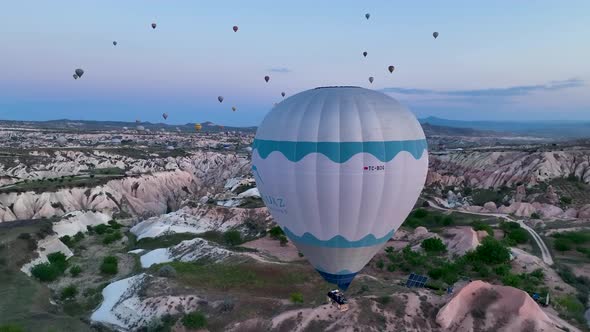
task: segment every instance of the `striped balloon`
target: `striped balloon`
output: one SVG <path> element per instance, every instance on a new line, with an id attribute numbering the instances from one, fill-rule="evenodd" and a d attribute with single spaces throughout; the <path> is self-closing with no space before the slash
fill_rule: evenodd
<path id="1" fill-rule="evenodd" d="M 253 144 L 252 169 L 259 190 L 266 205 L 287 236 L 326 280 L 346 290 L 355 276 L 386 243 L 405 219 L 416 202 L 425 182 L 428 165 L 427 143 L 422 129 L 415 116 L 389 96 L 375 91 L 356 87 L 326 87 L 305 91 L 286 99 L 271 110 L 259 127 Z"/>

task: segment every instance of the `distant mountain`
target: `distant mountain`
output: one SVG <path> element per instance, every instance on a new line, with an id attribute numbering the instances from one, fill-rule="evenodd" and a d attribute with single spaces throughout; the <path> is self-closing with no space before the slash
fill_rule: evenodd
<path id="1" fill-rule="evenodd" d="M 495 131 L 485 130 L 481 130 L 469 128 L 464 128 L 434 125 L 428 122 L 424 122 L 426 123 L 422 123 L 422 127 L 426 136 L 428 137 L 437 136 L 453 136 L 476 137 L 487 137 L 506 136 L 510 136 L 515 134 L 508 134 Z"/>
<path id="2" fill-rule="evenodd" d="M 431 125 L 459 128 L 470 128 L 474 129 L 501 132 L 509 132 L 522 135 L 558 138 L 581 138 L 590 137 L 590 121 L 541 121 L 521 122 L 499 121 L 467 121 L 443 119 L 435 117 L 428 117 L 419 120 L 423 124 L 427 123 Z"/>
<path id="3" fill-rule="evenodd" d="M 16 121 L 0 120 L 0 126 L 5 127 L 12 126 L 24 128 L 44 129 L 55 130 L 84 131 L 104 131 L 121 130 L 125 127 L 133 129 L 140 125 L 152 131 L 157 131 L 164 129 L 167 131 L 176 131 L 176 128 L 183 132 L 194 132 L 194 123 L 189 123 L 182 125 L 175 125 L 163 123 L 140 122 L 100 121 L 72 120 L 62 119 L 57 120 L 41 121 Z M 256 127 L 241 127 L 221 126 L 208 121 L 201 123 L 203 131 L 228 131 L 255 132 Z"/>

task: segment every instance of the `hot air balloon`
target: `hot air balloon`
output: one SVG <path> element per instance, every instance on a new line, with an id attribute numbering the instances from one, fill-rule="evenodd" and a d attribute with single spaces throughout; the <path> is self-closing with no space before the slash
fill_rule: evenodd
<path id="1" fill-rule="evenodd" d="M 239 26 L 233 26 L 233 31 L 236 32 L 237 32 L 239 28 L 237 27 Z"/>
<path id="2" fill-rule="evenodd" d="M 233 113 L 234 112 L 238 109 L 234 106 L 232 108 Z"/>
<path id="3" fill-rule="evenodd" d="M 220 103 L 224 100 L 224 97 L 222 96 L 218 96 L 218 98 L 217 98 Z"/>
<path id="4" fill-rule="evenodd" d="M 389 72 L 392 73 L 393 73 L 393 72 L 395 68 L 393 65 L 390 65 L 388 68 Z"/>
<path id="5" fill-rule="evenodd" d="M 269 82 L 270 78 L 269 76 L 265 76 L 264 79 L 267 83 Z"/>
<path id="6" fill-rule="evenodd" d="M 290 97 L 269 112 L 258 129 L 252 147 L 252 171 L 261 196 L 273 217 L 296 247 L 327 281 L 338 285 L 342 290 L 346 290 L 355 276 L 388 241 L 406 218 L 416 202 L 425 182 L 428 168 L 427 143 L 422 129 L 415 116 L 391 97 L 376 91 L 355 87 L 326 87 L 306 91 Z"/>
<path id="7" fill-rule="evenodd" d="M 363 51 L 363 56 L 366 57 L 368 53 L 365 51 L 364 53 Z"/>
<path id="8" fill-rule="evenodd" d="M 168 114 L 167 113 L 163 113 L 162 116 L 165 120 L 168 118 Z"/>
<path id="9" fill-rule="evenodd" d="M 365 16 L 367 20 L 370 18 L 370 14 L 368 13 L 366 13 Z"/>
<path id="10" fill-rule="evenodd" d="M 368 79 L 371 84 L 373 83 L 374 79 L 373 77 L 369 77 L 369 79 Z"/>
<path id="11" fill-rule="evenodd" d="M 285 92 L 281 92 L 281 96 L 284 97 L 285 97 L 286 93 Z"/>
<path id="12" fill-rule="evenodd" d="M 200 131 L 202 129 L 202 125 L 200 123 L 196 123 L 195 126 L 194 125 L 196 131 Z"/>
<path id="13" fill-rule="evenodd" d="M 84 70 L 83 70 L 79 68 L 80 69 L 76 69 L 75 72 L 75 73 L 80 79 L 84 73 Z"/>
<path id="14" fill-rule="evenodd" d="M 157 25 L 155 24 L 157 23 L 152 23 L 151 26 L 154 30 L 155 29 Z"/>
<path id="15" fill-rule="evenodd" d="M 77 80 L 78 79 L 78 75 L 74 74 L 73 73 L 73 78 Z"/>
<path id="16" fill-rule="evenodd" d="M 117 41 L 113 41 L 113 45 L 116 46 L 117 45 Z"/>
<path id="17" fill-rule="evenodd" d="M 145 131 L 145 127 L 140 125 L 141 126 L 137 126 L 137 130 L 140 131 Z"/>
<path id="18" fill-rule="evenodd" d="M 437 32 L 433 32 L 433 34 L 432 34 L 435 39 L 438 37 L 439 33 Z"/>
<path id="19" fill-rule="evenodd" d="M 140 119 L 135 119 L 137 120 L 134 122 L 139 123 L 142 121 Z"/>

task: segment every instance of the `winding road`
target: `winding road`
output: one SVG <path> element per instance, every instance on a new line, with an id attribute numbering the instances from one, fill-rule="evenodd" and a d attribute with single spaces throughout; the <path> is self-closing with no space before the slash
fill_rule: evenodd
<path id="1" fill-rule="evenodd" d="M 485 216 L 501 218 L 509 221 L 518 223 L 522 228 L 529 232 L 537 244 L 541 251 L 542 260 L 548 265 L 553 265 L 554 261 L 548 248 L 542 239 L 534 229 L 525 224 L 523 220 L 516 220 L 507 214 L 495 213 L 484 213 L 472 212 L 460 210 L 455 210 L 447 208 L 441 206 L 436 202 L 430 199 L 425 199 L 429 204 L 432 208 L 444 211 L 458 212 L 466 214 Z"/>

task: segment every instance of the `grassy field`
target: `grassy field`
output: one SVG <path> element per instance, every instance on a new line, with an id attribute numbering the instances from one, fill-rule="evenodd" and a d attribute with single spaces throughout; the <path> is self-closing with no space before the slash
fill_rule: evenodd
<path id="1" fill-rule="evenodd" d="M 43 226 L 44 222 L 23 223 L 23 226 L 14 226 L 9 229 L 4 225 L 0 231 L 0 280 L 0 325 L 7 324 L 18 324 L 28 331 L 50 332 L 55 331 L 91 331 L 90 327 L 77 318 L 68 316 L 49 302 L 51 292 L 46 286 L 30 278 L 20 271 L 20 266 L 33 257 L 30 241 L 19 237 L 18 234 L 25 233 L 37 233 Z"/>

